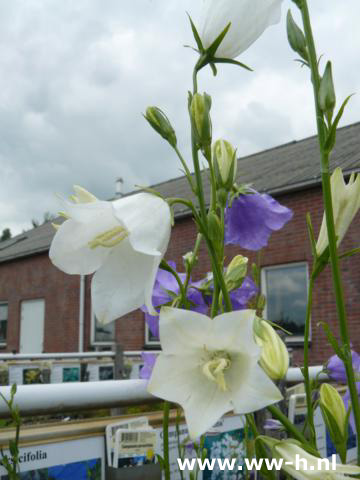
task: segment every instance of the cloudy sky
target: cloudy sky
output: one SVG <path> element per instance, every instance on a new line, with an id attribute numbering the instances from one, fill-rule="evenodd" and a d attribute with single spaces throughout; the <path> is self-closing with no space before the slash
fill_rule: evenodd
<path id="1" fill-rule="evenodd" d="M 56 213 L 59 207 L 55 193 L 70 194 L 72 184 L 80 184 L 102 199 L 111 198 L 115 189 L 115 179 L 120 176 L 125 180 L 125 191 L 131 191 L 136 184 L 151 185 L 180 175 L 179 165 L 170 148 L 150 128 L 141 115 L 148 105 L 157 105 L 166 111 L 176 129 L 180 147 L 188 156 L 189 135 L 186 102 L 187 89 L 191 88 L 191 72 L 197 55 L 183 44 L 194 44 L 185 11 L 190 11 L 195 21 L 199 16 L 201 0 L 30 0 L 0 0 L 0 231 L 9 226 L 14 235 L 30 227 L 32 218 L 41 219 L 45 211 Z M 230 65 L 222 67 L 215 79 L 207 68 L 200 75 L 199 87 L 213 96 L 214 137 L 227 137 L 237 148 L 241 156 L 313 134 L 315 130 L 311 89 L 307 71 L 292 60 L 296 57 L 287 45 L 285 26 L 285 14 L 290 5 L 297 16 L 296 9 L 289 0 L 284 0 L 282 22 L 268 30 L 240 59 L 255 69 L 254 74 Z M 358 0 L 309 0 L 319 53 L 333 60 L 338 99 L 360 90 L 360 35 L 359 31 L 360 5 Z M 343 126 L 360 120 L 360 96 L 356 95 L 341 122 Z"/>

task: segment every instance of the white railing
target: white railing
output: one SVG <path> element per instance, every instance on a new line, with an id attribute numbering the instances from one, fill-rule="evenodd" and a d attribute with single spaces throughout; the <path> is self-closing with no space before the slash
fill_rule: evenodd
<path id="1" fill-rule="evenodd" d="M 18 386 L 15 401 L 19 408 L 22 416 L 40 414 L 60 413 L 80 410 L 121 407 L 160 401 L 147 392 L 147 380 L 113 380 L 109 381 L 75 383 L 22 385 Z M 290 368 L 286 377 L 287 383 L 295 383 L 302 382 L 303 378 L 300 368 Z M 321 374 L 322 366 L 310 367 L 310 378 L 324 380 L 328 378 L 326 374 Z M 0 418 L 8 417 L 9 412 L 4 402 L 0 402 Z M 10 387 L 1 387 L 0 391 L 6 398 L 10 397 Z"/>
<path id="2" fill-rule="evenodd" d="M 0 354 L 0 361 L 13 361 L 20 360 L 18 361 L 30 360 L 39 361 L 52 359 L 56 360 L 67 359 L 80 359 L 103 358 L 111 358 L 115 357 L 116 353 L 111 350 L 106 351 L 92 352 L 85 352 L 81 353 L 77 352 L 55 353 L 24 354 L 18 353 L 14 354 L 10 353 Z M 130 356 L 140 356 L 142 353 L 142 351 L 124 351 L 123 354 L 125 357 Z"/>

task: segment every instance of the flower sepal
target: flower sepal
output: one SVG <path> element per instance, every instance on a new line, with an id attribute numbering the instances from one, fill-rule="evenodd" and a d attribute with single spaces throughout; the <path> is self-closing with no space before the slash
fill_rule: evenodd
<path id="1" fill-rule="evenodd" d="M 198 48 L 197 50 L 200 55 L 200 57 L 194 69 L 198 72 L 209 64 L 213 72 L 214 76 L 216 76 L 217 72 L 215 65 L 217 63 L 226 63 L 236 65 L 249 71 L 253 71 L 250 67 L 243 63 L 235 60 L 233 58 L 221 57 L 216 57 L 215 55 L 220 45 L 224 39 L 231 26 L 231 21 L 212 43 L 208 48 L 204 48 L 201 38 L 193 21 L 188 14 L 192 30 L 192 32 Z"/>
<path id="2" fill-rule="evenodd" d="M 319 393 L 320 395 L 320 399 L 319 404 L 326 427 L 339 455 L 342 462 L 346 463 L 348 428 L 350 412 L 350 408 L 346 411 L 343 399 L 335 388 L 329 384 L 326 383 L 321 385 Z"/>

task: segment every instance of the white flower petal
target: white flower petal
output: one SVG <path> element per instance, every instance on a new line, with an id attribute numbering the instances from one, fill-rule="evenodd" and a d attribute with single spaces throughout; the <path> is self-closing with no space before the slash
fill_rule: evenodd
<path id="1" fill-rule="evenodd" d="M 352 174 L 352 176 L 347 184 L 345 183 L 342 171 L 340 167 L 337 167 L 331 176 L 332 199 L 335 228 L 337 239 L 337 245 L 339 245 L 344 237 L 350 225 L 360 208 L 360 175 L 357 175 L 356 180 Z M 321 255 L 328 245 L 328 237 L 325 213 L 324 213 L 316 247 L 318 255 Z"/>
<path id="2" fill-rule="evenodd" d="M 88 243 L 96 234 L 100 232 L 95 229 L 100 224 L 81 224 L 71 219 L 64 222 L 58 229 L 54 237 L 50 247 L 49 256 L 53 264 L 66 273 L 71 274 L 80 274 L 84 275 L 93 273 L 101 266 L 111 251 L 103 248 L 89 249 Z"/>
<path id="3" fill-rule="evenodd" d="M 132 195 L 113 202 L 114 215 L 125 225 L 130 234 L 129 240 L 134 249 L 142 253 L 150 255 L 162 255 L 165 253 L 170 236 L 171 222 L 170 208 L 166 202 L 157 196 L 147 193 L 141 193 Z"/>
<path id="4" fill-rule="evenodd" d="M 235 58 L 259 38 L 267 27 L 280 21 L 282 0 L 205 0 L 202 16 L 202 30 L 201 37 L 204 47 L 208 48 L 231 21 L 231 26 L 224 39 L 220 45 L 216 53 L 217 57 Z"/>
<path id="5" fill-rule="evenodd" d="M 212 335 L 213 321 L 205 315 L 196 312 L 174 308 L 166 307 L 162 307 L 159 320 L 160 332 L 160 341 L 164 354 L 184 355 L 204 350 L 204 345 L 208 345 L 212 340 Z"/>
<path id="6" fill-rule="evenodd" d="M 76 198 L 78 203 L 88 203 L 97 202 L 98 200 L 95 196 L 82 187 L 74 184 L 73 189 L 74 189 Z"/>
<path id="7" fill-rule="evenodd" d="M 225 373 L 225 378 L 231 394 L 231 396 L 236 413 L 243 414 L 256 411 L 274 403 L 281 401 L 283 397 L 280 391 L 264 372 L 257 363 L 256 359 L 250 357 L 246 355 L 239 354 L 232 359 L 231 367 Z"/>
<path id="8" fill-rule="evenodd" d="M 184 410 L 190 437 L 194 439 L 205 433 L 208 429 L 212 427 L 221 416 L 232 409 L 229 394 L 228 392 L 222 392 L 218 387 L 216 383 L 206 379 L 201 370 L 199 358 L 197 355 L 188 356 L 162 355 L 157 358 L 148 386 L 148 391 L 158 397 L 180 404 Z"/>
<path id="9" fill-rule="evenodd" d="M 333 470 L 326 471 L 326 464 L 322 462 L 319 469 L 318 458 L 308 453 L 298 445 L 289 441 L 284 441 L 279 443 L 274 447 L 278 458 L 283 458 L 283 469 L 292 475 L 296 480 L 307 480 L 313 478 L 317 479 L 320 478 L 319 473 L 320 472 L 324 471 L 326 478 L 340 479 L 349 478 L 342 474 L 355 475 L 360 474 L 360 467 L 356 465 L 352 465 L 336 464 L 336 471 L 331 471 Z M 307 470 L 296 470 L 295 465 L 296 455 L 300 458 L 305 459 L 307 463 Z M 294 466 L 287 466 L 285 462 L 292 462 Z M 303 465 L 300 461 L 300 467 Z"/>
<path id="10" fill-rule="evenodd" d="M 213 346 L 220 350 L 226 349 L 229 352 L 239 352 L 248 354 L 254 356 L 260 357 L 261 350 L 256 343 L 254 338 L 253 327 L 256 311 L 247 309 L 249 310 L 244 310 L 231 312 L 220 315 L 214 318 L 213 339 Z"/>
<path id="11" fill-rule="evenodd" d="M 145 296 L 153 287 L 154 273 L 157 269 L 158 263 L 158 257 L 154 257 L 142 254 L 133 250 L 128 239 L 126 239 L 111 250 L 109 255 L 103 264 L 96 272 L 93 278 L 91 287 L 93 307 L 99 322 L 106 323 L 110 322 L 142 306 L 146 301 Z"/>
<path id="12" fill-rule="evenodd" d="M 65 199 L 62 199 L 63 204 L 66 212 L 71 218 L 81 223 L 93 223 L 102 218 L 104 223 L 117 224 L 122 224 L 116 218 L 113 213 L 112 208 L 111 202 L 97 200 L 92 202 L 84 203 L 74 203 L 69 201 Z"/>

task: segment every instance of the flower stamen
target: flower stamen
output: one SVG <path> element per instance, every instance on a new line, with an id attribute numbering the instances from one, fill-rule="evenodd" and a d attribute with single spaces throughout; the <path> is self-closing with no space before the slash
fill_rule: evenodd
<path id="1" fill-rule="evenodd" d="M 130 234 L 124 227 L 119 226 L 112 229 L 106 231 L 94 237 L 94 239 L 89 242 L 88 245 L 90 249 L 94 249 L 100 246 L 106 248 L 111 248 L 120 243 Z"/>
<path id="2" fill-rule="evenodd" d="M 216 383 L 222 392 L 228 391 L 225 378 L 224 373 L 231 365 L 231 361 L 229 355 L 224 352 L 218 352 L 213 355 L 213 357 L 203 365 L 202 370 L 203 374 L 210 380 Z"/>

